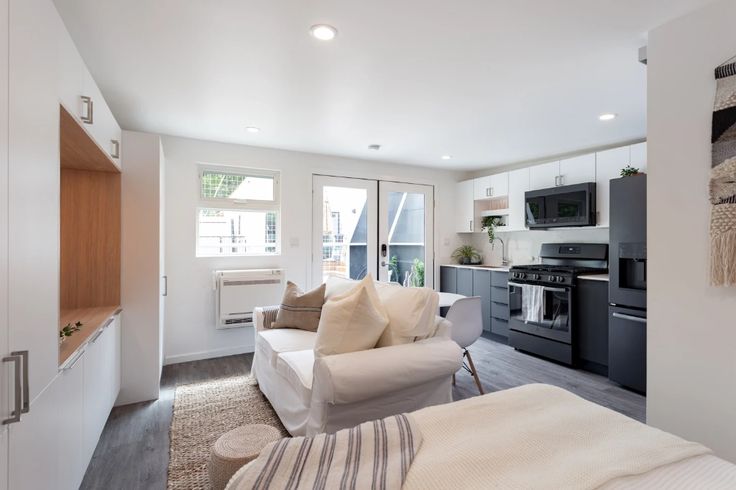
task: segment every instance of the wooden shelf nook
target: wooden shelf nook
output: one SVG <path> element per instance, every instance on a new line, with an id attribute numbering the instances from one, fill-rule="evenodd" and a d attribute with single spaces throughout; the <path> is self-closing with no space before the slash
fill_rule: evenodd
<path id="1" fill-rule="evenodd" d="M 60 321 L 59 330 L 68 323 L 82 322 L 84 327 L 62 343 L 59 350 L 59 365 L 63 364 L 71 356 L 113 315 L 119 310 L 120 298 L 121 230 L 121 174 L 117 166 L 89 135 L 84 127 L 61 106 L 60 123 L 60 177 L 61 187 L 60 218 Z"/>

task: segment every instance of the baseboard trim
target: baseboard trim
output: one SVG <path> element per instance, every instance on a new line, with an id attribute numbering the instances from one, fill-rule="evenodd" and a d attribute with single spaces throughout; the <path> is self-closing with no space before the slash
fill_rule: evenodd
<path id="1" fill-rule="evenodd" d="M 244 346 L 230 347 L 226 348 L 204 351 L 176 355 L 166 356 L 164 360 L 164 365 L 168 365 L 200 360 L 206 359 L 215 358 L 254 352 L 254 345 L 246 345 Z"/>

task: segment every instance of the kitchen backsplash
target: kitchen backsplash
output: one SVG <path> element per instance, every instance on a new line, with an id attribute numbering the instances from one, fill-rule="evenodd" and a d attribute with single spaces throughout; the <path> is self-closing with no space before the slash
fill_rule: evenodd
<path id="1" fill-rule="evenodd" d="M 579 229 L 551 230 L 521 231 L 517 232 L 498 232 L 497 236 L 504 240 L 506 244 L 507 255 L 512 265 L 527 264 L 539 261 L 538 256 L 542 243 L 560 243 L 564 242 L 571 243 L 575 242 L 588 243 L 609 243 L 609 228 L 581 228 Z M 496 241 L 493 248 L 488 242 L 487 233 L 478 234 L 474 234 L 469 243 L 479 250 L 483 256 L 483 263 L 489 265 L 501 265 L 501 242 Z"/>

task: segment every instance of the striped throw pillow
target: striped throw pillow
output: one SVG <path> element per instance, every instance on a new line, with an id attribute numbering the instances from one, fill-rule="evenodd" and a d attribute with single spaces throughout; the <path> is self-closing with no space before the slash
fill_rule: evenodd
<path id="1" fill-rule="evenodd" d="M 324 301 L 325 291 L 325 284 L 305 293 L 297 285 L 288 280 L 283 298 L 276 316 L 276 320 L 272 323 L 271 328 L 293 328 L 316 332 L 318 327 Z"/>

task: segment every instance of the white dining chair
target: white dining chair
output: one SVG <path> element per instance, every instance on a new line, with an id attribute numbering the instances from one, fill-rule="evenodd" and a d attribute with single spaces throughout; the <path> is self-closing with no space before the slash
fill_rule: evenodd
<path id="1" fill-rule="evenodd" d="M 477 371 L 475 367 L 470 353 L 467 348 L 471 345 L 481 336 L 483 329 L 482 318 L 481 301 L 481 297 L 469 297 L 459 299 L 453 303 L 446 315 L 446 319 L 451 322 L 451 337 L 463 350 L 463 359 L 467 358 L 467 365 L 463 360 L 463 368 L 467 370 L 473 377 L 481 395 L 484 393 Z M 455 384 L 455 377 L 453 374 L 453 384 Z"/>

